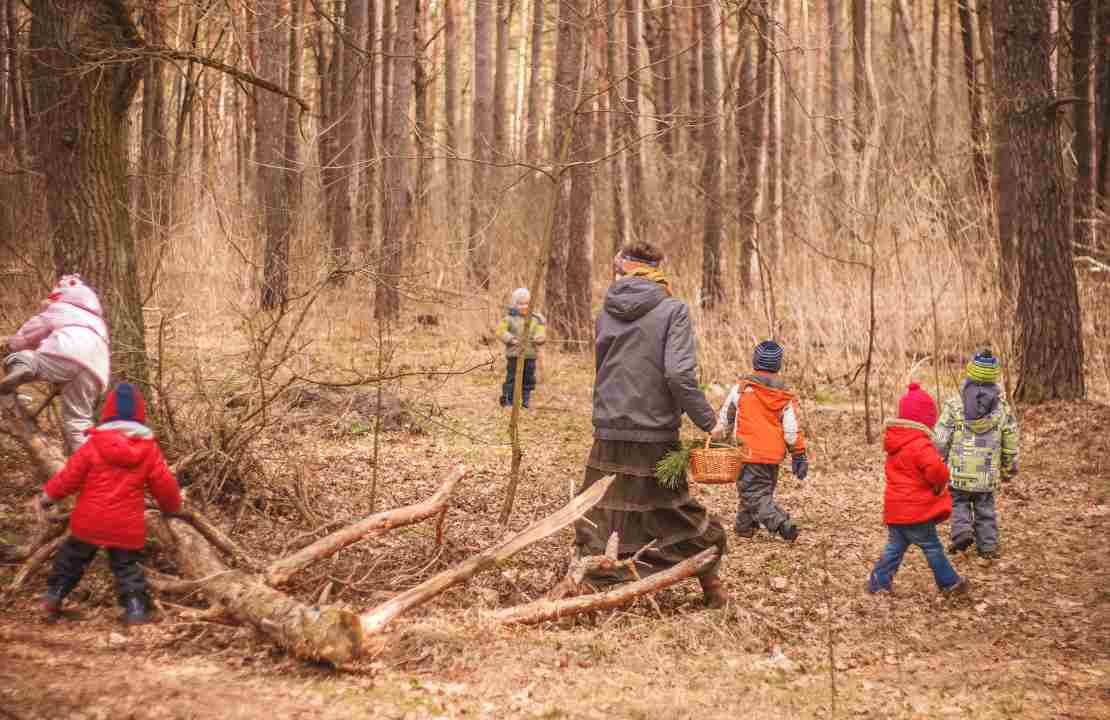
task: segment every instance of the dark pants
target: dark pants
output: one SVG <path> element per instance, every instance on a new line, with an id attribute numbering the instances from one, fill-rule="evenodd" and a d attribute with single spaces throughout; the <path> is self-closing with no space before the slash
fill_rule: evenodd
<path id="1" fill-rule="evenodd" d="M 522 403 L 524 407 L 529 407 L 530 396 L 536 385 L 535 371 L 536 359 L 524 359 Z M 516 368 L 517 358 L 507 358 L 506 379 L 503 385 L 500 401 L 503 406 L 513 405 L 513 391 Z"/>
<path id="2" fill-rule="evenodd" d="M 977 548 L 981 552 L 994 552 L 997 548 L 998 540 L 997 517 L 994 492 L 969 492 L 953 488 L 951 492 L 953 503 L 953 509 L 951 519 L 951 538 L 953 543 L 974 538 Z"/>
<path id="3" fill-rule="evenodd" d="M 869 579 L 868 589 L 872 593 L 891 590 L 894 577 L 898 570 L 909 547 L 915 545 L 921 548 L 934 575 L 934 579 L 939 589 L 947 590 L 958 584 L 960 579 L 947 557 L 937 534 L 935 521 L 908 525 L 888 525 L 888 542 Z"/>
<path id="4" fill-rule="evenodd" d="M 61 546 L 55 556 L 53 568 L 48 580 L 48 590 L 49 594 L 60 599 L 69 594 L 79 583 L 88 565 L 93 559 L 100 547 L 69 537 Z M 147 603 L 146 580 L 140 563 L 141 551 L 116 548 L 107 548 L 111 569 L 116 581 L 118 597 L 121 605 L 130 597 L 140 597 Z"/>
<path id="5" fill-rule="evenodd" d="M 778 465 L 766 464 L 744 464 L 737 482 L 738 506 L 735 527 L 736 533 L 745 534 L 762 524 L 771 533 L 777 532 L 790 515 L 774 502 L 774 493 L 777 487 L 780 469 Z"/>

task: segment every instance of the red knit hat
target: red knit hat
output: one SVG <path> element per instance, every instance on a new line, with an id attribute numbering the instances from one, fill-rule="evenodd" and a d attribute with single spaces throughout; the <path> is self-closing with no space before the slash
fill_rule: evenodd
<path id="1" fill-rule="evenodd" d="M 932 429 L 938 418 L 938 413 L 936 405 L 931 395 L 922 389 L 918 383 L 911 382 L 906 393 L 899 401 L 898 418 L 913 421 L 924 425 Z"/>
<path id="2" fill-rule="evenodd" d="M 114 389 L 109 392 L 101 413 L 101 423 L 106 423 L 114 421 L 133 421 L 141 423 L 145 422 L 145 402 L 140 390 L 130 383 L 123 382 L 118 384 Z"/>

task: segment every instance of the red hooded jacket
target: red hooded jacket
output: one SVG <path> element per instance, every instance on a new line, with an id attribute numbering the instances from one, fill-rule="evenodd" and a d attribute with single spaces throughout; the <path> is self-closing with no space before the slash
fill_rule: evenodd
<path id="1" fill-rule="evenodd" d="M 69 522 L 70 535 L 84 542 L 100 546 L 125 549 L 140 549 L 145 545 L 144 492 L 148 487 L 163 512 L 178 512 L 182 506 L 179 488 L 150 429 L 141 423 L 129 420 L 116 420 L 88 430 L 89 438 L 45 486 L 45 492 L 52 500 L 59 500 L 76 492 L 79 496 Z"/>
<path id="2" fill-rule="evenodd" d="M 933 445 L 931 434 L 926 426 L 909 420 L 899 419 L 890 421 L 885 432 L 884 446 L 887 456 L 885 466 L 884 523 L 890 525 L 916 524 L 930 521 L 941 522 L 948 518 L 952 511 L 952 500 L 948 490 L 949 469 Z"/>

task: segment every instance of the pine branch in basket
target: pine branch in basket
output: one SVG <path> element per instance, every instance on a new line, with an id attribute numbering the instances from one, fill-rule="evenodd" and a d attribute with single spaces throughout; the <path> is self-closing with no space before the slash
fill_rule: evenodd
<path id="1" fill-rule="evenodd" d="M 704 441 L 696 440 L 688 440 L 680 443 L 679 447 L 665 455 L 656 465 L 656 478 L 659 485 L 665 488 L 673 490 L 679 490 L 687 486 L 687 469 L 689 464 L 690 454 L 692 450 L 705 447 Z M 727 443 L 712 443 L 710 447 L 733 447 Z"/>

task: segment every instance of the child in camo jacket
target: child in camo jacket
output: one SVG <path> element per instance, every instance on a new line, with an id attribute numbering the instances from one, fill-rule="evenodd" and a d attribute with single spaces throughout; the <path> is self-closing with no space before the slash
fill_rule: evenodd
<path id="1" fill-rule="evenodd" d="M 528 409 L 531 395 L 536 385 L 536 369 L 537 348 L 545 342 L 546 336 L 545 320 L 540 313 L 531 313 L 532 321 L 529 341 L 525 347 L 523 334 L 530 310 L 530 291 L 526 288 L 519 288 L 513 291 L 507 314 L 496 328 L 497 337 L 506 345 L 506 378 L 503 384 L 500 400 L 501 407 L 511 407 L 513 403 L 513 390 L 517 361 L 523 355 L 524 366 L 523 371 L 522 406 Z"/>
<path id="2" fill-rule="evenodd" d="M 1002 481 L 1007 481 L 1018 474 L 1018 423 L 998 384 L 1001 371 L 999 362 L 990 349 L 983 349 L 975 354 L 967 367 L 967 376 L 962 383 L 959 396 L 950 398 L 944 405 L 935 434 L 936 447 L 950 469 L 953 504 L 950 553 L 962 552 L 975 543 L 980 556 L 991 559 L 998 557 L 998 528 L 995 497 Z"/>

